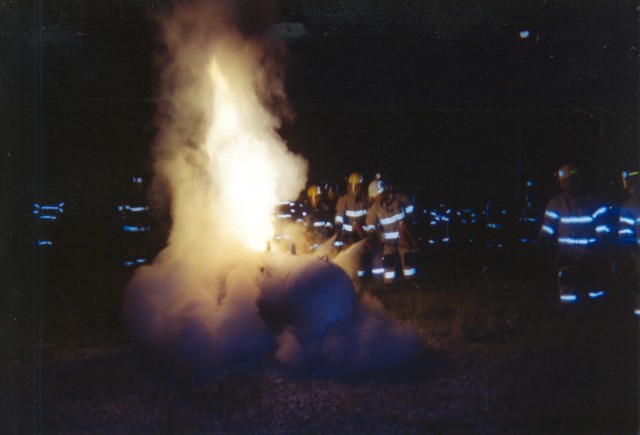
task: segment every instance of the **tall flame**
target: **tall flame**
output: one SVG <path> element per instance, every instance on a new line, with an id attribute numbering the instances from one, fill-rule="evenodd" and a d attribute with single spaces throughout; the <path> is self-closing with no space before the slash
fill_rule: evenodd
<path id="1" fill-rule="evenodd" d="M 229 224 L 227 228 L 229 236 L 256 250 L 264 249 L 267 240 L 272 239 L 274 231 L 271 212 L 274 204 L 278 199 L 276 195 L 277 165 L 277 155 L 271 155 L 276 138 L 261 129 L 270 124 L 271 116 L 261 105 L 252 89 L 243 88 L 243 80 L 237 81 L 234 86 L 227 74 L 221 67 L 218 58 L 214 56 L 210 63 L 209 72 L 212 82 L 213 120 L 208 131 L 206 141 L 206 149 L 211 158 L 210 172 L 219 188 L 218 205 L 227 212 L 225 219 Z"/>

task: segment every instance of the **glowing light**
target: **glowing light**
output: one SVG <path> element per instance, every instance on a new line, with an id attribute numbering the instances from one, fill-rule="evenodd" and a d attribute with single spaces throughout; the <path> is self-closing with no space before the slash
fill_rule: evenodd
<path id="1" fill-rule="evenodd" d="M 150 231 L 150 226 L 134 226 L 127 225 L 123 226 L 123 231 L 128 232 L 143 232 Z"/>
<path id="2" fill-rule="evenodd" d="M 562 217 L 561 220 L 562 223 L 589 223 L 593 221 L 593 217 L 589 216 L 571 216 L 567 217 Z"/>
<path id="3" fill-rule="evenodd" d="M 607 207 L 603 207 L 605 206 L 601 207 L 592 214 L 594 215 L 592 215 L 594 219 L 598 217 L 599 215 L 603 214 L 607 211 Z"/>
<path id="4" fill-rule="evenodd" d="M 619 219 L 620 224 L 621 223 L 624 223 L 630 225 L 634 225 L 635 223 L 635 221 L 633 219 L 621 216 Z"/>
<path id="5" fill-rule="evenodd" d="M 573 294 L 563 294 L 565 295 L 561 295 L 560 298 L 562 301 L 569 302 L 573 302 L 577 300 L 577 296 Z"/>
<path id="6" fill-rule="evenodd" d="M 262 106 L 254 89 L 250 71 L 235 71 L 223 60 L 214 55 L 208 68 L 212 87 L 213 117 L 206 140 L 206 148 L 210 158 L 209 174 L 213 177 L 215 186 L 219 189 L 215 198 L 215 207 L 228 211 L 228 222 L 233 224 L 224 226 L 229 238 L 239 240 L 246 246 L 255 250 L 263 250 L 265 242 L 274 236 L 272 208 L 274 203 L 283 202 L 290 198 L 278 198 L 278 179 L 282 172 L 288 172 L 278 161 L 280 141 L 276 134 L 267 127 L 275 123 L 273 116 Z"/>
<path id="7" fill-rule="evenodd" d="M 640 316 L 640 309 L 636 309 L 635 308 L 634 313 L 636 316 Z"/>
<path id="8" fill-rule="evenodd" d="M 552 235 L 554 234 L 554 230 L 550 227 L 546 225 L 543 225 L 542 228 L 543 231 L 547 233 Z"/>
<path id="9" fill-rule="evenodd" d="M 412 268 L 408 269 L 404 269 L 403 272 L 404 276 L 414 276 L 416 273 L 417 272 L 416 268 Z"/>
<path id="10" fill-rule="evenodd" d="M 557 213 L 552 211 L 547 211 L 545 212 L 545 216 L 546 216 L 553 219 L 557 219 L 561 216 Z"/>
<path id="11" fill-rule="evenodd" d="M 524 30 L 520 31 L 519 35 L 521 39 L 527 39 L 530 35 L 530 31 L 528 30 Z"/>
<path id="12" fill-rule="evenodd" d="M 597 242 L 595 238 L 588 239 L 584 238 L 575 238 L 563 237 L 558 239 L 558 243 L 562 244 L 575 245 L 586 245 Z"/>

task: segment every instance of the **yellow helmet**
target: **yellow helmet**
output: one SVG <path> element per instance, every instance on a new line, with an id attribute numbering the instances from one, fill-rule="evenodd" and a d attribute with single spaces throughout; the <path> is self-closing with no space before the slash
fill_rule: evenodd
<path id="1" fill-rule="evenodd" d="M 348 184 L 353 185 L 360 184 L 363 182 L 363 178 L 361 174 L 356 172 L 354 172 L 350 174 L 348 178 Z"/>
<path id="2" fill-rule="evenodd" d="M 322 190 L 321 190 L 320 186 L 316 185 L 312 185 L 308 188 L 307 193 L 308 197 L 312 198 L 313 197 L 318 196 L 322 194 Z"/>

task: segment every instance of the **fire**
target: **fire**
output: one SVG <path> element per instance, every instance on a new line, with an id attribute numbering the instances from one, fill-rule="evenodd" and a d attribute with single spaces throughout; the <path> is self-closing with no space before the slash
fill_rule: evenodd
<path id="1" fill-rule="evenodd" d="M 271 117 L 259 103 L 252 89 L 246 89 L 247 80 L 238 80 L 233 84 L 227 72 L 222 69 L 217 57 L 213 57 L 209 69 L 212 85 L 213 121 L 210 126 L 206 141 L 206 148 L 211 158 L 210 174 L 217 180 L 219 205 L 226 213 L 225 221 L 229 222 L 228 230 L 231 237 L 242 242 L 246 246 L 257 250 L 264 249 L 267 240 L 273 237 L 274 231 L 271 212 L 273 204 L 277 199 L 275 193 L 275 178 L 274 169 L 268 151 L 268 144 L 264 142 L 267 135 L 260 131 L 260 127 L 267 124 L 264 119 Z"/>
<path id="2" fill-rule="evenodd" d="M 282 165 L 296 165 L 296 161 L 288 161 L 282 157 L 292 157 L 272 127 L 278 122 L 260 102 L 255 89 L 255 72 L 247 69 L 248 65 L 236 62 L 226 62 L 226 58 L 214 55 L 209 65 L 209 75 L 211 83 L 212 121 L 207 133 L 205 147 L 210 159 L 209 171 L 215 186 L 215 207 L 224 210 L 227 236 L 251 249 L 264 250 L 267 241 L 273 237 L 274 231 L 272 209 L 276 201 L 287 199 L 278 197 L 278 180 L 281 174 L 288 172 Z M 299 181 L 293 183 L 297 190 Z"/>

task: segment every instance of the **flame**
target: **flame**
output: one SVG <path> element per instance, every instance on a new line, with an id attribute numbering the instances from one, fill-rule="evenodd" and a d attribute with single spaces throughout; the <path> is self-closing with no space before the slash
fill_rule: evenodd
<path id="1" fill-rule="evenodd" d="M 209 75 L 212 85 L 213 119 L 208 131 L 205 147 L 211 158 L 210 173 L 219 189 L 216 200 L 216 206 L 226 211 L 224 219 L 228 224 L 225 229 L 230 237 L 241 242 L 251 249 L 264 250 L 266 242 L 274 236 L 273 217 L 272 213 L 274 204 L 278 199 L 276 195 L 276 183 L 278 167 L 277 154 L 272 152 L 277 138 L 267 127 L 273 124 L 273 117 L 260 103 L 251 84 L 251 80 L 238 75 L 238 71 L 224 70 L 218 57 L 213 56 L 209 66 Z"/>

